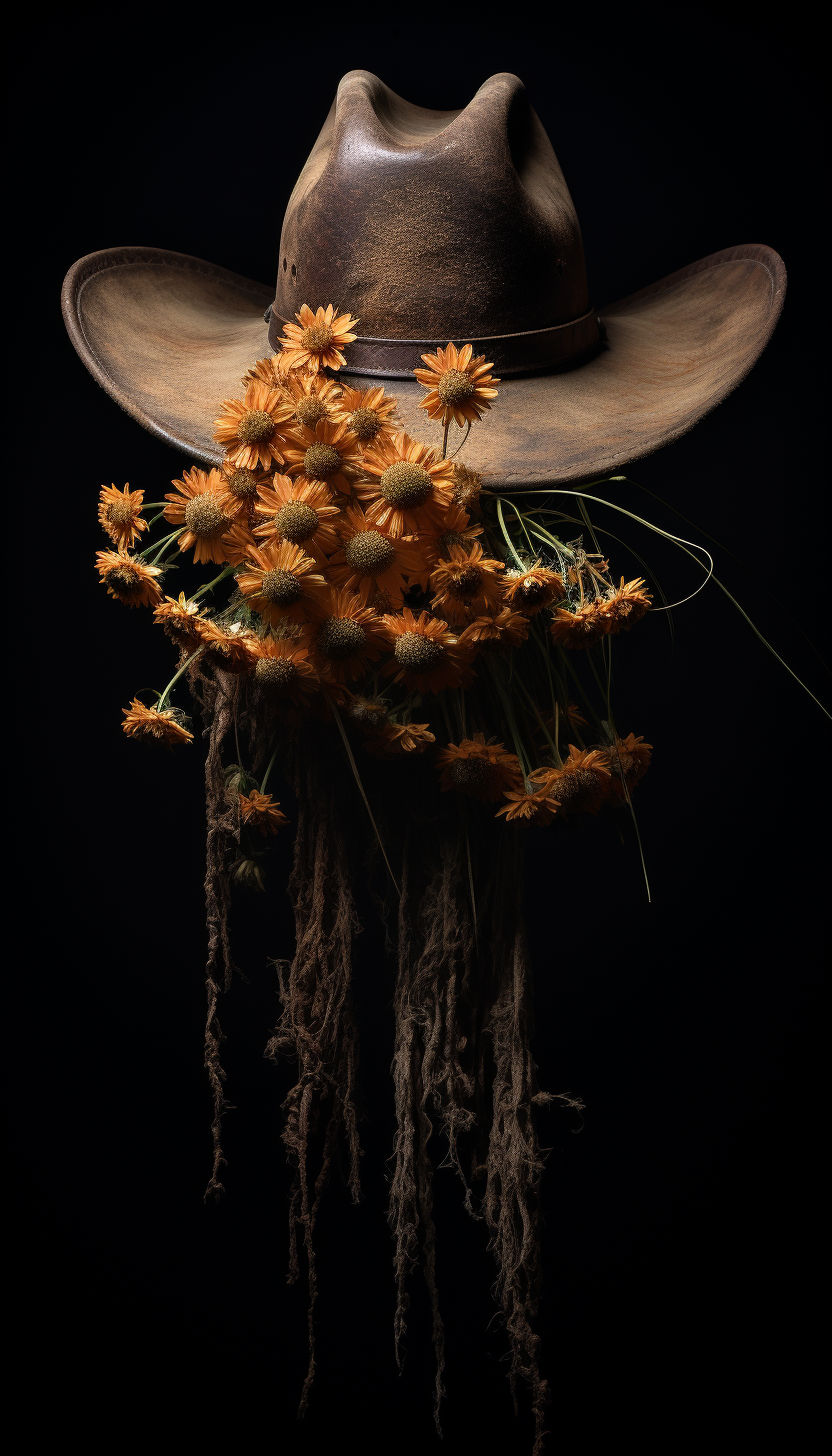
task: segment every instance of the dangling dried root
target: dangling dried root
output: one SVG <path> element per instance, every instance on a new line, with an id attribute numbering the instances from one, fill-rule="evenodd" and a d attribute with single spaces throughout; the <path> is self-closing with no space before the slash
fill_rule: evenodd
<path id="1" fill-rule="evenodd" d="M 358 1039 L 351 992 L 352 942 L 360 930 L 348 870 L 352 857 L 347 835 L 342 782 L 327 777 L 328 752 L 311 747 L 306 733 L 304 744 L 294 744 L 288 767 L 294 779 L 298 809 L 294 867 L 288 888 L 296 914 L 296 951 L 293 963 L 277 962 L 282 1014 L 265 1052 L 268 1057 L 288 1056 L 297 1063 L 297 1081 L 283 1103 L 285 1122 L 283 1138 L 295 1174 L 289 1199 L 289 1281 L 299 1278 L 298 1227 L 302 1228 L 307 1263 L 309 1362 L 298 1413 L 304 1416 L 315 1371 L 314 1311 L 318 1291 L 313 1233 L 321 1198 L 327 1184 L 340 1131 L 346 1138 L 349 1165 L 348 1184 L 353 1202 L 360 1199 L 358 1117 L 356 1098 Z M 309 1136 L 319 1131 L 326 1104 L 323 1149 L 312 1197 L 307 1163 Z"/>

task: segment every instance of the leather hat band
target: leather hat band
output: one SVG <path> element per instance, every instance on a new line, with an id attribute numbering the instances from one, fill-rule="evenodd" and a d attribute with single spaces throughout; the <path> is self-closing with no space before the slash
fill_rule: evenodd
<path id="1" fill-rule="evenodd" d="M 599 347 L 603 337 L 602 327 L 595 310 L 591 309 L 580 318 L 549 328 L 515 334 L 475 338 L 453 338 L 457 347 L 470 343 L 474 356 L 483 355 L 493 362 L 495 374 L 502 378 L 577 363 L 591 356 Z M 346 371 L 350 374 L 406 380 L 421 363 L 421 356 L 447 346 L 449 339 L 388 339 L 357 336 L 348 349 Z M 269 344 L 276 353 L 281 349 L 282 319 L 270 310 Z"/>

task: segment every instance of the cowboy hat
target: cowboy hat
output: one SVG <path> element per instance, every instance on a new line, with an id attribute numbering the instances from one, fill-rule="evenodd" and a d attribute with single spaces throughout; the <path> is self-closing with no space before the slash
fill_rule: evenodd
<path id="1" fill-rule="evenodd" d="M 281 236 L 276 289 L 264 286 L 210 263 L 164 250 L 125 246 L 96 252 L 74 263 L 64 282 L 61 307 L 73 344 L 91 373 L 121 406 L 153 433 L 205 462 L 219 463 L 223 452 L 213 438 L 213 421 L 222 400 L 240 393 L 240 380 L 254 360 L 279 349 L 282 327 L 303 305 L 333 304 L 361 320 L 340 381 L 366 388 L 371 379 L 394 380 L 400 418 L 408 432 L 428 441 L 433 428 L 418 405 L 425 393 L 411 373 L 425 354 L 453 340 L 492 360 L 501 384 L 499 408 L 466 444 L 466 464 L 503 490 L 531 489 L 604 475 L 680 437 L 731 392 L 755 363 L 777 323 L 785 292 L 785 268 L 777 253 L 762 244 L 731 247 L 694 263 L 609 306 L 596 308 L 588 290 L 579 222 L 554 152 L 517 76 L 492 76 L 462 111 L 434 112 L 406 103 L 369 72 L 353 71 L 341 81 L 333 107 L 290 198 Z"/>

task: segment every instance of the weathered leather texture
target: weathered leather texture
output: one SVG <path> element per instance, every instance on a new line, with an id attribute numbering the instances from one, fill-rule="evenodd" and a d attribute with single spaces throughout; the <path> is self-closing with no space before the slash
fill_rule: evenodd
<path id="1" fill-rule="evenodd" d="M 102 386 L 145 427 L 206 463 L 222 458 L 211 432 L 222 399 L 239 396 L 242 374 L 270 349 L 267 316 L 272 305 L 272 345 L 301 305 L 334 304 L 360 318 L 360 335 L 348 354 L 349 380 L 364 388 L 369 377 L 393 380 L 401 420 L 412 436 L 441 445 L 441 427 L 418 408 L 425 393 L 409 373 L 435 345 L 470 340 L 503 380 L 495 406 L 471 432 L 464 458 L 497 489 L 510 491 L 578 482 L 620 467 L 676 439 L 731 392 L 754 364 L 775 327 L 786 289 L 785 265 L 763 244 L 732 248 L 712 255 L 599 312 L 605 341 L 590 305 L 581 238 L 574 208 L 552 148 L 516 76 L 492 76 L 463 111 L 436 113 L 405 103 L 368 72 L 352 72 L 340 82 L 335 103 L 290 199 L 283 227 L 276 291 L 213 265 L 160 249 L 116 248 L 92 254 L 70 268 L 62 291 L 65 322 L 79 355 Z"/>
<path id="2" fill-rule="evenodd" d="M 477 338 L 455 337 L 454 342 L 459 346 L 471 344 L 474 357 L 485 356 L 493 363 L 495 374 L 501 379 L 537 371 L 543 368 L 566 367 L 591 357 L 600 348 L 602 333 L 597 313 L 591 309 L 582 318 L 548 329 L 510 335 Z M 392 379 L 409 379 L 414 368 L 421 367 L 422 356 L 448 344 L 450 338 L 446 334 L 436 339 L 375 339 L 357 335 L 349 350 L 349 366 L 351 374 Z M 269 345 L 276 352 L 280 349 L 283 321 L 270 310 Z"/>
<path id="3" fill-rule="evenodd" d="M 599 312 L 608 340 L 598 355 L 579 367 L 506 381 L 492 410 L 472 432 L 464 450 L 467 463 L 484 474 L 492 488 L 509 491 L 575 483 L 612 471 L 675 440 L 730 393 L 753 366 L 775 327 L 785 294 L 786 270 L 777 253 L 760 244 L 718 252 Z M 222 453 L 212 439 L 212 425 L 221 399 L 240 395 L 240 379 L 253 360 L 270 352 L 264 314 L 273 290 L 208 263 L 155 249 L 117 247 L 82 259 L 68 272 L 63 291 L 64 316 L 75 347 L 95 378 L 144 427 L 203 462 L 219 462 Z M 414 379 L 395 384 L 400 417 L 410 433 L 430 444 L 441 445 L 441 428 L 418 407 L 425 390 Z M 343 380 L 366 388 L 366 377 L 341 374 Z"/>
<path id="4" fill-rule="evenodd" d="M 574 206 L 553 149 L 518 77 L 504 73 L 491 77 L 462 111 L 435 112 L 406 103 L 369 72 L 353 71 L 341 80 L 333 107 L 289 201 L 282 230 L 274 313 L 291 319 L 304 301 L 334 302 L 360 319 L 362 336 L 376 340 L 474 340 L 534 333 L 581 319 L 590 308 L 582 242 Z M 566 361 L 532 355 L 511 365 L 511 372 Z"/>

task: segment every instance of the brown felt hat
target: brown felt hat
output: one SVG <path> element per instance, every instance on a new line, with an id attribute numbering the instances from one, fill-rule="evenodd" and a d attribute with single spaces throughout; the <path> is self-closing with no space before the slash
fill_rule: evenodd
<path id="1" fill-rule="evenodd" d="M 511 490 L 580 481 L 609 472 L 676 439 L 725 398 L 753 366 L 774 329 L 785 296 L 786 272 L 780 256 L 763 244 L 732 247 L 700 260 L 610 306 L 597 308 L 588 289 L 578 218 L 552 147 L 517 77 L 500 73 L 486 82 L 463 111 L 435 112 L 406 103 L 369 72 L 353 71 L 341 81 L 333 107 L 291 196 L 283 223 L 276 290 L 195 258 L 156 249 L 123 247 L 92 253 L 69 269 L 61 300 L 72 343 L 93 375 L 118 403 L 149 430 L 205 462 L 218 463 L 223 453 L 211 436 L 221 400 L 240 396 L 240 379 L 254 361 L 278 349 L 283 326 L 301 307 L 333 304 L 361 320 L 339 380 L 366 388 L 372 379 L 391 380 L 406 430 L 429 444 L 442 434 L 417 406 L 425 391 L 411 376 L 422 355 L 452 341 L 485 355 L 502 381 L 499 400 L 465 445 L 465 462 L 498 487 Z"/>

